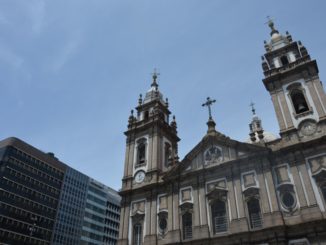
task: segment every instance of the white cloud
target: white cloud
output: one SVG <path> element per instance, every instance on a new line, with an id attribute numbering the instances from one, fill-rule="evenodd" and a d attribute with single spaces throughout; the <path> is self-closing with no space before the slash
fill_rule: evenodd
<path id="1" fill-rule="evenodd" d="M 76 31 L 71 34 L 71 37 L 67 40 L 65 44 L 54 59 L 51 69 L 56 72 L 63 68 L 66 63 L 73 57 L 73 55 L 77 53 L 81 43 L 82 39 L 82 37 L 81 32 L 77 31 Z"/>

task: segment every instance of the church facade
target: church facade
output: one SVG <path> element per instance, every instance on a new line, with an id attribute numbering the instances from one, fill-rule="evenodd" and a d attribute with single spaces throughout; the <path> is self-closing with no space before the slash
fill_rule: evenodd
<path id="1" fill-rule="evenodd" d="M 265 42 L 266 53 L 262 56 L 263 82 L 272 99 L 280 129 L 280 138 L 274 137 L 263 130 L 260 119 L 254 114 L 250 127 L 250 141 L 245 143 L 231 139 L 216 130 L 213 118 L 209 116 L 207 133 L 197 145 L 179 162 L 178 147 L 177 125 L 174 117 L 170 119 L 169 105 L 159 90 L 155 72 L 151 86 L 144 98 L 140 96 L 135 115 L 131 113 L 128 121 L 124 175 L 122 181 L 120 227 L 118 245 L 190 244 L 256 244 L 303 245 L 326 244 L 326 96 L 318 75 L 317 61 L 311 59 L 307 50 L 300 41 L 293 41 L 289 33 L 282 35 L 274 28 L 274 24 L 270 20 L 271 36 L 270 42 Z M 208 98 L 205 104 L 209 109 L 213 101 Z"/>

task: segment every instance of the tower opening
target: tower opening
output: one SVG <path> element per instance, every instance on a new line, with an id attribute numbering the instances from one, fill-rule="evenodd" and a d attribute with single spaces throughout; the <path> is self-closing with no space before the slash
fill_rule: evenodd
<path id="1" fill-rule="evenodd" d="M 145 111 L 144 114 L 144 119 L 147 120 L 148 120 L 149 116 L 149 111 Z"/>
<path id="2" fill-rule="evenodd" d="M 289 60 L 288 60 L 287 56 L 283 55 L 280 59 L 283 66 L 289 64 Z"/>
<path id="3" fill-rule="evenodd" d="M 146 139 L 140 139 L 138 142 L 137 156 L 137 160 L 136 164 L 139 165 L 137 166 L 145 164 L 146 158 Z"/>
<path id="4" fill-rule="evenodd" d="M 301 89 L 295 89 L 291 91 L 291 94 L 290 94 L 293 105 L 297 114 L 299 114 L 304 112 L 309 111 L 309 108 L 304 95 Z"/>
<path id="5" fill-rule="evenodd" d="M 171 145 L 169 143 L 165 143 L 164 159 L 164 163 L 165 167 L 168 167 L 172 159 L 171 158 L 172 154 Z"/>

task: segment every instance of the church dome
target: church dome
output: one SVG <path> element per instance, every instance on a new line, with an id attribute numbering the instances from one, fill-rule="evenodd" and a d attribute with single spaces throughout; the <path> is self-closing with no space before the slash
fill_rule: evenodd
<path id="1" fill-rule="evenodd" d="M 274 32 L 276 33 L 273 33 L 271 37 L 271 41 L 274 42 L 278 41 L 281 37 L 281 36 L 278 32 Z"/>
<path id="2" fill-rule="evenodd" d="M 147 103 L 154 100 L 158 98 L 161 102 L 164 102 L 162 93 L 159 91 L 157 87 L 153 86 L 152 86 L 146 93 L 143 103 Z"/>
<path id="3" fill-rule="evenodd" d="M 151 87 L 146 93 L 143 103 L 147 103 L 156 100 L 160 101 L 164 104 L 165 103 L 164 100 L 162 93 L 159 91 L 158 87 L 157 78 L 159 74 L 159 73 L 155 72 L 157 71 L 155 69 L 152 77 L 153 79 L 151 86 Z"/>

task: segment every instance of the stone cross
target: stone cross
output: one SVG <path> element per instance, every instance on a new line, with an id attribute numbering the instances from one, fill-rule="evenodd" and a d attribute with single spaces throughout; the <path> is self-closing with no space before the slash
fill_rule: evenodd
<path id="1" fill-rule="evenodd" d="M 216 101 L 217 100 L 213 99 L 214 100 L 210 99 L 210 97 L 207 97 L 207 101 L 201 105 L 204 107 L 207 106 L 208 108 L 209 116 L 209 120 L 212 120 L 211 109 L 212 104 L 216 102 Z"/>

